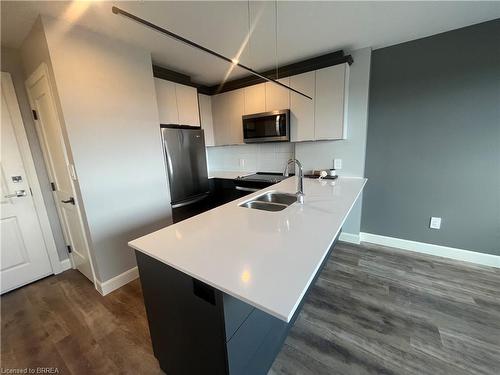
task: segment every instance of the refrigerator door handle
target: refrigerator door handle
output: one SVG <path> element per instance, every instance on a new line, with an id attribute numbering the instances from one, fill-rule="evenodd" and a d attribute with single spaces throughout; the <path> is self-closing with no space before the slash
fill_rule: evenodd
<path id="1" fill-rule="evenodd" d="M 204 194 L 196 197 L 192 199 L 183 201 L 175 204 L 171 204 L 172 209 L 173 208 L 177 208 L 186 206 L 190 204 L 195 203 L 204 199 L 209 195 L 209 192 L 208 192 Z"/>

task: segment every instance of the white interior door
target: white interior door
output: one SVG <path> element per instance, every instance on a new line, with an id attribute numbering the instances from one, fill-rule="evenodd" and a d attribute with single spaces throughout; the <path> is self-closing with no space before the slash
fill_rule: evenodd
<path id="1" fill-rule="evenodd" d="M 80 210 L 73 183 L 76 178 L 74 168 L 69 163 L 62 131 L 53 96 L 49 84 L 47 67 L 43 63 L 30 77 L 26 83 L 28 94 L 32 108 L 36 112 L 35 120 L 37 131 L 41 144 L 48 172 L 53 185 L 53 191 L 66 242 L 71 248 L 70 256 L 75 267 L 90 280 L 94 283 L 94 275 L 90 258 Z"/>
<path id="2" fill-rule="evenodd" d="M 51 274 L 53 271 L 42 231 L 35 207 L 22 157 L 18 138 L 25 134 L 16 134 L 14 126 L 14 115 L 13 111 L 19 108 L 13 108 L 7 104 L 5 88 L 7 84 L 12 85 L 10 79 L 6 82 L 4 74 L 2 72 L 1 109 L 1 136 L 0 183 L 0 219 L 1 253 L 0 273 L 1 281 L 1 294 Z"/>

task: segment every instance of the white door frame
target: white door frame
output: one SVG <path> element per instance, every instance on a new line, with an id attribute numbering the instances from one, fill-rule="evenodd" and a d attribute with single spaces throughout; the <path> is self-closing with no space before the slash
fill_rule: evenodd
<path id="1" fill-rule="evenodd" d="M 41 229 L 52 269 L 54 274 L 58 274 L 64 271 L 60 261 L 46 208 L 43 197 L 40 185 L 36 172 L 34 163 L 20 111 L 20 110 L 11 75 L 5 72 L 1 72 L 1 81 L 5 96 L 6 103 L 12 116 L 13 127 L 20 151 L 23 164 L 25 169 L 33 200 L 36 212 Z"/>
<path id="2" fill-rule="evenodd" d="M 55 96 L 52 89 L 52 81 L 47 64 L 43 61 L 24 82 L 27 89 L 28 97 L 31 106 L 34 107 L 30 91 L 28 88 L 45 76 L 48 82 L 48 94 L 57 112 L 58 110 L 58 106 L 55 100 Z M 82 214 L 80 207 L 80 203 L 82 200 L 75 187 L 75 182 L 73 178 L 70 178 L 74 197 L 78 203 L 75 207 L 77 208 L 80 224 L 80 230 L 81 230 L 85 248 L 89 260 L 92 273 L 92 283 L 96 286 L 96 282 L 97 280 L 92 256 L 90 254 L 90 248 L 86 229 L 84 226 Z M 38 124 L 36 124 L 36 130 L 42 149 L 45 163 L 49 177 L 53 181 L 52 173 L 50 163 L 47 158 L 48 152 L 45 144 L 43 141 L 44 137 Z M 69 242 L 68 236 L 59 206 L 56 203 L 56 207 L 63 232 L 66 241 Z M 67 160 L 69 155 L 67 141 L 63 135 L 63 140 L 65 151 Z M 77 268 L 76 267 L 72 254 L 69 252 L 69 258 L 73 269 Z M 64 134 L 64 130 L 59 117 L 58 119 L 61 129 L 61 133 Z"/>

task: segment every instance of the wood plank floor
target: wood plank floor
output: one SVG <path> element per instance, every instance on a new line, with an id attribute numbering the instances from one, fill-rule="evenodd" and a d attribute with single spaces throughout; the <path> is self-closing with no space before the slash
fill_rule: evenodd
<path id="1" fill-rule="evenodd" d="M 500 374 L 500 270 L 375 246 L 355 246 L 339 243 L 308 298 L 298 319 L 269 374 L 452 374 Z M 76 271 L 69 271 L 44 279 L 1 297 L 1 368 L 57 367 L 62 374 L 162 374 L 152 352 L 140 285 L 137 280 L 105 297 L 100 296 L 86 279 Z"/>

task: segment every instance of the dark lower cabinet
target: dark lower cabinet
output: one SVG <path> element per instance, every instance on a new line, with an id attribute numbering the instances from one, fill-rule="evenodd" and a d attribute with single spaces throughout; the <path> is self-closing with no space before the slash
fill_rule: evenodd
<path id="1" fill-rule="evenodd" d="M 169 375 L 213 374 L 230 375 L 264 375 L 268 372 L 300 310 L 303 300 L 289 323 L 283 321 L 227 294 L 181 272 L 140 252 L 136 251 L 138 265 L 154 353 L 163 371 Z M 329 256 L 327 256 L 311 285 L 312 286 Z M 330 254 L 337 240 L 329 250 Z"/>
<path id="2" fill-rule="evenodd" d="M 172 215 L 173 223 L 177 223 L 184 220 L 202 213 L 211 209 L 240 198 L 250 193 L 251 192 L 237 190 L 234 181 L 229 179 L 209 179 L 210 194 L 206 198 L 194 203 L 184 206 L 172 208 Z"/>
<path id="3" fill-rule="evenodd" d="M 167 375 L 216 374 L 228 374 L 228 367 L 226 351 L 226 341 L 223 308 L 223 295 L 212 288 L 140 252 L 136 252 L 138 265 L 154 353 L 159 362 L 161 368 Z"/>
<path id="4" fill-rule="evenodd" d="M 238 181 L 238 188 L 235 179 L 210 178 L 209 181 L 210 194 L 207 198 L 197 202 L 185 206 L 172 209 L 173 222 L 176 223 L 214 208 L 240 198 L 252 193 L 252 192 L 271 186 L 273 183 L 261 182 Z"/>
<path id="5" fill-rule="evenodd" d="M 188 205 L 174 208 L 172 208 L 172 217 L 173 223 L 177 223 L 184 220 L 202 213 L 209 210 L 213 208 L 211 195 L 197 202 Z"/>
<path id="6" fill-rule="evenodd" d="M 246 195 L 250 194 L 250 192 L 237 190 L 234 180 L 228 179 L 212 178 L 214 179 L 210 179 L 209 183 L 212 199 L 212 204 L 214 208 L 218 206 L 240 198 Z"/>

